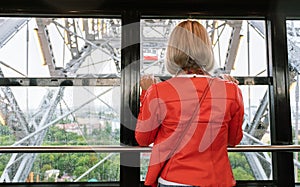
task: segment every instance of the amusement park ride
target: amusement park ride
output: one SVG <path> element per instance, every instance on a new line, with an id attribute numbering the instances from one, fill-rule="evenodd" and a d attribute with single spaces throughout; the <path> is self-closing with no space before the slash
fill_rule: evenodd
<path id="1" fill-rule="evenodd" d="M 38 35 L 38 44 L 41 50 L 45 65 L 48 67 L 49 77 L 66 79 L 71 78 L 92 78 L 102 79 L 106 85 L 107 81 L 117 82 L 116 79 L 120 79 L 121 68 L 120 64 L 121 48 L 120 40 L 121 34 L 121 22 L 117 19 L 80 19 L 22 18 L 2 18 L 0 21 L 0 50 L 12 40 L 22 28 L 23 30 L 29 22 L 35 22 L 34 32 Z M 60 119 L 53 119 L 53 115 L 64 95 L 65 87 L 61 86 L 56 91 L 50 90 L 45 94 L 37 110 L 29 116 L 23 112 L 15 98 L 13 90 L 8 86 L 1 86 L 0 97 L 0 113 L 1 123 L 7 125 L 14 133 L 16 141 L 12 146 L 38 146 L 42 144 L 48 128 Z M 142 58 L 141 59 L 141 72 L 155 72 L 155 76 L 159 77 L 168 75 L 163 65 L 163 59 L 168 36 L 178 20 L 149 20 L 142 20 L 141 28 L 142 32 L 141 37 Z M 227 20 L 220 21 L 214 20 L 205 22 L 215 48 L 220 44 L 227 48 L 223 65 L 218 71 L 222 73 L 231 73 L 235 63 L 242 34 L 242 27 L 244 23 L 249 24 L 265 41 L 265 27 L 264 22 L 234 20 L 226 21 Z M 268 111 L 268 93 L 266 92 L 261 100 L 253 119 L 244 121 L 243 127 L 244 133 L 244 138 L 242 144 L 257 144 L 264 145 L 263 137 L 268 131 L 269 126 Z M 38 153 L 12 153 L 10 159 L 0 177 L 0 182 L 24 182 L 28 176 Z M 265 180 L 272 178 L 272 167 L 270 155 L 266 153 L 247 152 L 245 155 L 254 175 L 257 180 Z M 297 37 L 297 31 L 289 24 L 289 68 L 294 79 L 299 72 L 299 58 L 295 55 L 300 50 L 297 43 L 292 39 Z M 69 59 L 66 64 L 57 61 L 54 48 L 55 43 L 51 34 L 50 25 L 60 30 L 61 39 L 69 53 Z M 83 67 L 96 65 L 87 63 L 94 54 L 100 54 L 104 59 L 100 68 L 106 67 L 103 64 L 108 63 L 113 67 L 113 71 L 108 73 L 97 70 L 87 73 L 82 71 Z M 24 78 L 28 78 L 25 72 L 21 72 L 14 67 L 14 64 L 8 64 L 0 58 L 0 76 L 9 80 L 16 80 L 6 75 L 1 69 L 6 68 L 12 70 Z M 229 40 L 225 43 L 219 39 L 225 26 L 230 30 Z M 29 86 L 33 84 L 41 85 L 46 84 L 47 79 L 34 79 L 35 83 L 29 82 L 17 83 Z M 86 83 L 89 85 L 98 83 Z M 296 161 L 296 167 L 300 166 Z M 104 79 L 108 77 L 112 79 Z"/>

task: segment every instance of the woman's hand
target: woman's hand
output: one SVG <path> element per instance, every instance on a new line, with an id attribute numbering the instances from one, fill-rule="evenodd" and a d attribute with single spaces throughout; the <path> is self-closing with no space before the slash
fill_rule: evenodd
<path id="1" fill-rule="evenodd" d="M 239 84 L 239 81 L 232 76 L 228 74 L 221 74 L 220 76 L 225 80 L 227 80 L 236 84 Z"/>
<path id="2" fill-rule="evenodd" d="M 154 77 L 153 75 L 144 75 L 143 77 L 142 75 L 140 82 L 140 87 L 143 89 L 141 90 L 146 90 L 153 84 L 157 83 L 157 81 Z"/>

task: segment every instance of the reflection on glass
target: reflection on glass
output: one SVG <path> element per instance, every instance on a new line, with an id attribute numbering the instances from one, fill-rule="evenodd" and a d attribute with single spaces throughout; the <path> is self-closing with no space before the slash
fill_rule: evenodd
<path id="1" fill-rule="evenodd" d="M 293 132 L 293 141 L 295 145 L 299 145 L 299 86 L 300 58 L 299 54 L 300 50 L 300 33 L 299 35 L 300 27 L 300 21 L 298 20 L 289 20 L 286 22 L 287 34 L 288 54 L 289 72 L 290 94 L 291 116 Z M 295 151 L 294 155 L 295 175 L 295 180 L 297 183 L 300 179 L 300 173 L 299 166 L 300 168 L 299 159 L 299 153 Z"/>
<path id="2" fill-rule="evenodd" d="M 206 27 L 211 39 L 211 41 L 215 55 L 216 67 L 209 73 L 229 73 L 236 76 L 266 76 L 267 72 L 265 26 L 265 21 L 259 20 L 198 20 Z M 164 59 L 166 51 L 166 47 L 170 33 L 175 26 L 182 20 L 174 19 L 141 19 L 142 35 L 141 34 L 142 46 L 142 59 L 141 57 L 142 64 L 141 73 L 146 74 L 154 74 L 158 76 L 170 75 L 164 67 Z"/>

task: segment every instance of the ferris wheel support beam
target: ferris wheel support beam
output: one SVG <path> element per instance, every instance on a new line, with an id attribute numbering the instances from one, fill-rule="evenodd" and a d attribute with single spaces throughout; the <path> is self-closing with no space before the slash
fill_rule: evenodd
<path id="1" fill-rule="evenodd" d="M 47 65 L 48 66 L 50 75 L 54 77 L 61 76 L 62 74 L 58 71 L 56 71 L 56 64 L 53 52 L 53 48 L 51 42 L 48 30 L 44 19 L 40 18 L 36 18 L 37 28 L 35 30 L 37 34 L 41 50 L 43 61 L 44 59 L 43 65 Z"/>
<path id="2" fill-rule="evenodd" d="M 230 39 L 227 53 L 225 61 L 225 65 L 224 69 L 225 73 L 231 74 L 230 73 L 233 68 L 234 68 L 234 64 L 236 59 L 237 54 L 241 38 L 242 35 L 241 34 L 242 22 L 244 21 L 240 20 L 236 20 L 234 21 L 228 21 L 227 23 L 233 28 Z"/>

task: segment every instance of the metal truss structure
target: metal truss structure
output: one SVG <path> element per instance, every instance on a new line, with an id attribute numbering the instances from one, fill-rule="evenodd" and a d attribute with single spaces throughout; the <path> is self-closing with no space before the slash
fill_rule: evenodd
<path id="1" fill-rule="evenodd" d="M 120 47 L 121 25 L 120 20 L 108 19 L 78 19 L 68 18 L 64 19 L 36 18 L 36 29 L 45 65 L 48 65 L 49 73 L 51 78 L 91 78 L 103 79 L 109 77 L 120 78 L 121 69 L 120 64 Z M 15 134 L 16 142 L 13 146 L 41 145 L 48 129 L 50 125 L 54 124 L 57 120 L 53 115 L 64 94 L 64 87 L 60 87 L 55 91 L 49 90 L 42 100 L 36 112 L 30 116 L 22 111 L 19 106 L 10 87 L 1 87 L 0 98 L 0 115 L 4 122 Z M 168 35 L 177 22 L 172 20 L 156 20 L 148 19 L 142 21 L 142 48 L 143 54 L 142 58 L 141 73 L 145 73 L 151 70 L 158 76 L 162 76 L 168 73 L 164 68 L 163 61 Z M 219 68 L 219 73 L 230 73 L 235 63 L 241 37 L 241 28 L 244 21 L 236 20 L 217 22 L 216 21 L 207 21 L 206 25 L 213 43 L 216 47 L 223 27 L 228 26 L 232 29 L 231 34 L 228 44 L 226 58 L 223 67 Z M 268 104 L 268 93 L 266 92 L 261 100 L 261 102 L 251 122 L 244 120 L 243 129 L 245 134 L 242 144 L 264 144 L 262 140 L 263 136 L 268 132 L 269 125 Z M 37 154 L 19 153 L 13 153 L 0 178 L 0 182 L 22 182 L 26 180 L 32 167 Z M 244 153 L 247 159 L 255 177 L 258 180 L 268 179 L 272 177 L 271 160 L 270 155 L 266 153 Z M 62 30 L 61 37 L 70 52 L 71 59 L 63 66 L 55 58 L 51 37 L 48 27 L 51 23 Z M 94 72 L 90 73 L 81 71 L 81 67 L 94 64 L 87 64 L 88 58 L 96 51 L 100 51 L 100 53 L 105 55 L 107 63 L 113 63 L 115 68 L 115 74 L 106 74 Z M 29 19 L 12 19 L 9 18 L 0 20 L 0 49 L 25 25 L 29 22 Z M 299 50 L 298 44 L 289 39 L 291 55 L 289 59 L 291 74 L 299 74 L 299 54 Z M 247 24 L 251 25 L 263 38 L 265 34 L 264 25 L 254 21 L 248 21 Z M 0 69 L 0 78 L 6 77 Z M 12 69 L 12 67 L 2 62 L 1 64 Z M 116 84 L 115 83 L 102 83 L 105 84 Z"/>

